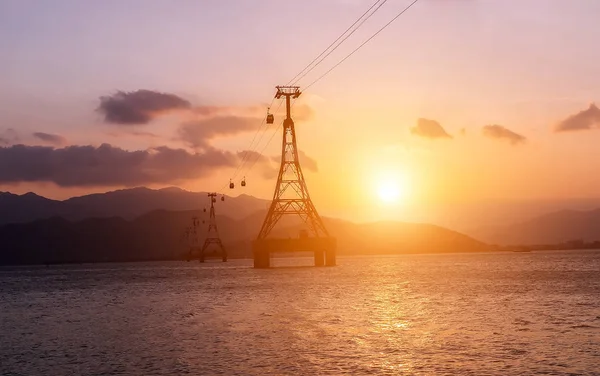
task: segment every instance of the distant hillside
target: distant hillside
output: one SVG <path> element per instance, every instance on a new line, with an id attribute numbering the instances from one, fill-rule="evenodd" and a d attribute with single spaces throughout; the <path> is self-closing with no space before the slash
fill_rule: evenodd
<path id="1" fill-rule="evenodd" d="M 524 222 L 509 226 L 490 228 L 477 234 L 479 238 L 484 240 L 492 244 L 507 245 L 555 244 L 575 240 L 580 240 L 588 242 L 596 241 L 600 240 L 600 209 L 585 211 L 566 210 L 555 212 L 540 216 Z"/>
<path id="2" fill-rule="evenodd" d="M 93 217 L 121 217 L 125 219 L 133 219 L 148 212 L 161 209 L 174 211 L 193 210 L 201 209 L 209 203 L 205 192 L 190 192 L 175 188 L 170 188 L 155 190 L 144 188 L 133 188 L 72 198 L 64 201 L 52 200 L 30 193 L 22 195 L 0 192 L 0 225 L 11 223 L 22 223 L 42 219 L 57 217 L 75 221 Z M 269 201 L 259 199 L 246 195 L 241 195 L 237 197 L 226 197 L 225 202 L 219 202 L 219 212 L 235 219 L 241 219 L 259 210 L 265 209 Z"/>
<path id="3" fill-rule="evenodd" d="M 30 192 L 23 195 L 17 195 L 6 192 L 0 192 L 0 224 L 28 222 L 33 220 L 55 216 L 59 216 L 67 218 L 85 218 L 88 214 L 85 208 L 80 208 L 62 201 L 53 200 L 42 197 Z"/>
<path id="4" fill-rule="evenodd" d="M 89 219 L 73 222 L 57 217 L 24 224 L 9 224 L 0 227 L 0 264 L 26 264 L 158 260 L 180 259 L 187 249 L 181 235 L 193 215 L 206 218 L 204 211 L 167 211 L 161 210 L 149 213 L 130 221 L 115 217 Z M 433 225 L 392 222 L 361 224 L 326 218 L 325 222 L 331 234 L 338 238 L 338 249 L 340 254 L 382 254 L 444 252 L 467 252 L 484 251 L 488 249 L 486 245 L 464 235 Z M 231 258 L 251 257 L 251 242 L 258 232 L 264 218 L 264 210 L 239 221 L 222 215 L 217 218 L 220 232 Z M 282 236 L 296 236 L 299 226 L 288 226 L 277 231 Z"/>

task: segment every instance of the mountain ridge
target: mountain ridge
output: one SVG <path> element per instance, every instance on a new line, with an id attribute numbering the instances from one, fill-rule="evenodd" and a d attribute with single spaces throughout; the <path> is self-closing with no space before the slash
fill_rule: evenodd
<path id="1" fill-rule="evenodd" d="M 176 211 L 156 210 L 131 220 L 115 217 L 88 218 L 80 221 L 71 221 L 58 216 L 26 223 L 8 224 L 0 227 L 0 265 L 25 264 L 173 260 L 182 259 L 188 249 L 183 237 L 184 229 L 191 224 L 191 218 L 196 216 L 206 221 L 208 214 L 200 210 Z M 465 235 L 433 225 L 396 222 L 387 222 L 383 230 L 377 223 L 359 224 L 338 219 L 324 217 L 324 221 L 331 235 L 337 238 L 339 255 L 474 252 L 489 251 L 488 245 Z M 239 220 L 218 214 L 217 220 L 222 240 L 227 248 L 231 258 L 252 258 L 251 243 L 255 238 L 264 217 L 264 212 L 258 212 Z M 274 234 L 284 237 L 297 235 L 302 226 L 298 224 L 291 224 L 275 230 Z M 200 241 L 206 228 L 201 225 Z M 378 231 L 378 237 L 372 234 Z"/>
<path id="2" fill-rule="evenodd" d="M 478 234 L 479 238 L 491 244 L 508 245 L 532 245 L 555 244 L 563 243 L 576 240 L 587 242 L 600 241 L 600 208 L 588 210 L 576 210 L 570 209 L 560 210 L 544 214 L 521 222 L 506 226 L 500 226 L 489 229 Z"/>
<path id="3" fill-rule="evenodd" d="M 20 195 L 16 195 L 9 192 L 0 192 L 0 225 L 12 223 L 24 223 L 36 220 L 58 216 L 75 221 L 91 217 L 105 217 L 118 216 L 128 219 L 133 219 L 150 211 L 159 209 L 174 210 L 188 210 L 205 208 L 208 204 L 207 192 L 195 192 L 187 191 L 177 187 L 168 187 L 160 189 L 152 189 L 145 187 L 130 188 L 73 197 L 65 200 L 52 200 L 31 192 Z M 270 201 L 243 194 L 235 197 L 227 196 L 225 202 L 219 202 L 219 211 L 234 218 L 239 219 L 265 207 Z"/>

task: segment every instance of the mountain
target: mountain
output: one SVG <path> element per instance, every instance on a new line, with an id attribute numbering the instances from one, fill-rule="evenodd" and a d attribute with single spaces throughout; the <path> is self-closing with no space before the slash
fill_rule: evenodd
<path id="1" fill-rule="evenodd" d="M 574 240 L 581 240 L 587 242 L 600 241 L 600 209 L 586 211 L 570 210 L 565 210 L 549 213 L 523 222 L 508 226 L 496 227 L 486 229 L 477 234 L 478 238 L 482 239 L 492 244 L 507 245 L 528 245 L 555 244 L 567 242 Z"/>
<path id="2" fill-rule="evenodd" d="M 70 204 L 60 201 L 48 199 L 30 192 L 23 195 L 17 195 L 6 192 L 0 192 L 0 224 L 26 222 L 42 218 L 48 218 L 54 216 L 60 216 L 68 218 L 73 218 L 77 213 L 81 212 L 83 216 L 81 218 L 85 217 L 84 208 L 78 208 Z"/>
<path id="3" fill-rule="evenodd" d="M 81 221 L 71 221 L 57 217 L 21 224 L 8 224 L 0 227 L 0 264 L 32 264 L 57 263 L 159 260 L 181 259 L 188 249 L 182 236 L 183 231 L 190 223 L 193 216 L 206 219 L 207 215 L 202 210 L 190 211 L 175 211 L 157 210 L 130 220 L 115 217 L 86 219 Z M 338 237 L 338 254 L 379 254 L 487 251 L 488 247 L 483 243 L 458 233 L 432 225 L 395 222 L 357 224 L 336 219 L 324 218 L 325 223 L 332 236 Z M 259 231 L 265 212 L 261 211 L 239 220 L 224 216 L 217 216 L 220 234 L 231 258 L 251 258 L 251 242 Z M 297 236 L 300 226 L 290 225 L 278 230 L 280 236 Z"/>
<path id="4" fill-rule="evenodd" d="M 600 207 L 600 197 L 590 197 L 588 198 L 564 198 L 542 199 L 520 199 L 476 200 L 468 202 L 440 203 L 433 205 L 423 205 L 412 207 L 412 212 L 420 214 L 415 218 L 426 218 L 426 222 L 432 223 L 480 238 L 480 234 L 486 234 L 499 228 L 521 223 L 549 213 L 565 210 L 589 211 Z"/>
<path id="5" fill-rule="evenodd" d="M 68 220 L 76 221 L 92 217 L 120 217 L 131 220 L 150 211 L 162 209 L 176 211 L 201 209 L 209 204 L 208 199 L 205 192 L 190 192 L 174 187 L 156 190 L 141 187 L 76 197 L 62 201 L 52 200 L 30 193 L 19 195 L 4 192 L 0 192 L 0 225 L 11 223 L 21 223 L 56 217 L 61 217 Z M 236 198 L 227 196 L 224 202 L 219 202 L 219 212 L 235 219 L 241 219 L 267 206 L 269 201 L 242 194 Z"/>

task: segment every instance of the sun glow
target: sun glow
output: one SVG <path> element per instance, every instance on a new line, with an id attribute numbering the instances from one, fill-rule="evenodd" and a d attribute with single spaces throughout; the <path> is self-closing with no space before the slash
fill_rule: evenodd
<path id="1" fill-rule="evenodd" d="M 397 185 L 390 182 L 384 182 L 378 189 L 378 194 L 381 200 L 388 202 L 396 202 L 400 195 L 400 190 Z"/>
<path id="2" fill-rule="evenodd" d="M 406 180 L 397 174 L 390 174 L 378 180 L 376 188 L 379 198 L 385 203 L 391 204 L 396 203 L 402 200 L 406 197 L 408 188 L 407 185 Z"/>

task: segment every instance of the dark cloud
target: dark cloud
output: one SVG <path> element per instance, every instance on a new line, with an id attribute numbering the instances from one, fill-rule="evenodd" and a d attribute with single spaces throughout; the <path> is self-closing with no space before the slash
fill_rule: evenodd
<path id="1" fill-rule="evenodd" d="M 592 103 L 589 108 L 578 113 L 570 116 L 562 121 L 558 124 L 555 130 L 557 132 L 573 131 L 582 130 L 587 130 L 595 128 L 600 128 L 600 109 L 596 105 Z"/>
<path id="2" fill-rule="evenodd" d="M 484 136 L 491 138 L 498 139 L 503 139 L 509 141 L 513 145 L 515 145 L 526 142 L 526 137 L 516 133 L 502 126 L 498 125 L 488 125 L 483 127 L 483 132 Z"/>
<path id="3" fill-rule="evenodd" d="M 135 186 L 156 183 L 173 183 L 183 180 L 195 179 L 206 176 L 219 168 L 236 166 L 238 159 L 235 154 L 210 148 L 201 153 L 191 153 L 182 149 L 173 149 L 165 146 L 136 151 L 129 151 L 106 144 L 99 146 L 71 146 L 57 149 L 52 147 L 17 145 L 9 147 L 0 147 L 0 183 L 33 182 L 53 182 L 60 186 Z"/>
<path id="4" fill-rule="evenodd" d="M 415 127 L 410 128 L 411 133 L 419 136 L 432 139 L 445 138 L 452 138 L 437 121 L 421 118 L 419 118 Z"/>
<path id="5" fill-rule="evenodd" d="M 42 132 L 36 132 L 32 134 L 35 138 L 37 138 L 45 142 L 56 145 L 63 145 L 66 143 L 66 139 L 63 137 L 59 135 L 46 133 Z"/>
<path id="6" fill-rule="evenodd" d="M 184 141 L 191 146 L 195 148 L 207 146 L 210 140 L 217 136 L 232 135 L 256 129 L 260 123 L 260 119 L 246 117 L 226 116 L 214 117 L 202 120 L 184 123 L 180 126 L 178 131 L 180 139 Z"/>
<path id="7" fill-rule="evenodd" d="M 113 95 L 100 97 L 100 104 L 97 111 L 104 115 L 104 122 L 123 125 L 134 125 L 147 124 L 155 117 L 167 111 L 175 110 L 190 109 L 192 105 L 188 101 L 173 94 L 159 92 L 148 90 L 136 90 L 138 91 L 126 92 L 120 91 Z"/>

